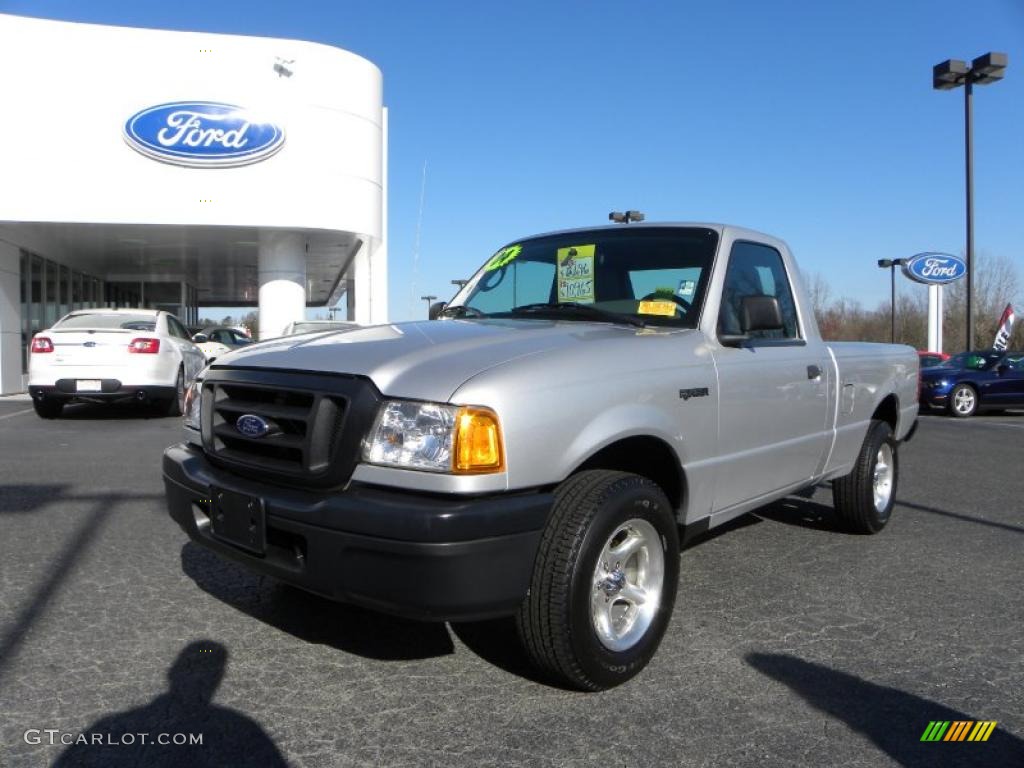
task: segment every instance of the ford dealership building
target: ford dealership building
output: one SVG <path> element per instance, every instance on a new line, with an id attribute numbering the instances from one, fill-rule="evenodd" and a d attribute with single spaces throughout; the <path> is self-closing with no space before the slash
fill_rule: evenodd
<path id="1" fill-rule="evenodd" d="M 88 25 L 0 15 L 0 96 L 3 106 L 0 132 L 0 394 L 24 391 L 26 350 L 33 335 L 76 307 L 143 306 L 168 310 L 194 324 L 202 306 L 259 306 L 261 338 L 278 336 L 287 323 L 304 318 L 306 307 L 333 305 L 344 298 L 349 318 L 365 324 L 387 320 L 386 193 L 386 122 L 380 70 L 363 58 L 336 48 L 300 41 Z"/>

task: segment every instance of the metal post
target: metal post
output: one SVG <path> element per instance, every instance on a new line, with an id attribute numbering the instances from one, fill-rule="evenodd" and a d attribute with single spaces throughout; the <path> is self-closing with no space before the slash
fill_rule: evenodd
<path id="1" fill-rule="evenodd" d="M 891 343 L 895 344 L 896 336 L 896 300 L 895 277 L 895 263 L 890 267 L 891 281 Z"/>
<path id="2" fill-rule="evenodd" d="M 973 144 L 972 139 L 973 129 L 972 86 L 971 73 L 965 79 L 965 140 L 966 162 L 966 313 L 966 350 L 971 350 L 974 345 L 974 326 L 972 306 L 973 286 L 973 246 L 974 242 L 973 233 Z"/>

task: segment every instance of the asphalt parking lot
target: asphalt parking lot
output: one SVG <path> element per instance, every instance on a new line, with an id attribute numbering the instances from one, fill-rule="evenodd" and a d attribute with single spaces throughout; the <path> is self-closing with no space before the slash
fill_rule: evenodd
<path id="1" fill-rule="evenodd" d="M 179 439 L 178 419 L 149 418 L 133 407 L 73 406 L 60 421 L 40 421 L 23 401 L 2 400 L 0 418 L 0 766 L 92 765 L 259 766 L 439 765 L 764 766 L 1022 766 L 1024 750 L 1024 411 L 960 421 L 929 415 L 903 453 L 896 517 L 879 537 L 840 534 L 833 523 L 828 489 L 775 504 L 684 550 L 676 612 L 662 648 L 646 671 L 622 688 L 599 694 L 572 693 L 538 683 L 526 667 L 506 621 L 456 626 L 417 624 L 330 603 L 250 574 L 190 544 L 165 513 L 159 465 L 161 449 Z M 929 721 L 998 721 L 985 743 L 921 742 Z M 82 734 L 203 734 L 203 744 L 60 745 Z"/>

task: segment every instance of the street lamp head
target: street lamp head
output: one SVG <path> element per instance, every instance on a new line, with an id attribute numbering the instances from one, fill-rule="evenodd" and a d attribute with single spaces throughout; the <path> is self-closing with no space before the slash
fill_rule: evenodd
<path id="1" fill-rule="evenodd" d="M 1004 76 L 1008 60 L 1007 53 L 990 52 L 974 59 L 971 68 L 973 82 L 984 85 L 1001 80 Z"/>
<path id="2" fill-rule="evenodd" d="M 880 259 L 876 262 L 879 268 L 892 268 L 894 265 L 894 261 L 890 259 Z"/>
<path id="3" fill-rule="evenodd" d="M 619 223 L 641 222 L 645 220 L 645 216 L 642 212 L 633 210 L 628 210 L 623 212 L 614 211 L 609 213 L 608 217 L 612 222 Z"/>
<path id="4" fill-rule="evenodd" d="M 967 63 L 961 60 L 957 60 L 949 59 L 933 67 L 933 88 L 939 90 L 949 90 L 962 85 L 970 69 Z"/>

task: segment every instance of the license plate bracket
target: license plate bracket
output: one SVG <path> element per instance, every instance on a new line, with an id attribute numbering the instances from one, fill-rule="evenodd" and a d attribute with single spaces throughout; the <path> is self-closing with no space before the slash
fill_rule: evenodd
<path id="1" fill-rule="evenodd" d="M 266 534 L 265 511 L 263 500 L 257 497 L 223 489 L 212 488 L 212 505 L 211 526 L 214 537 L 253 553 L 263 555 L 266 549 Z"/>
<path id="2" fill-rule="evenodd" d="M 76 380 L 76 392 L 102 392 L 102 380 Z"/>

